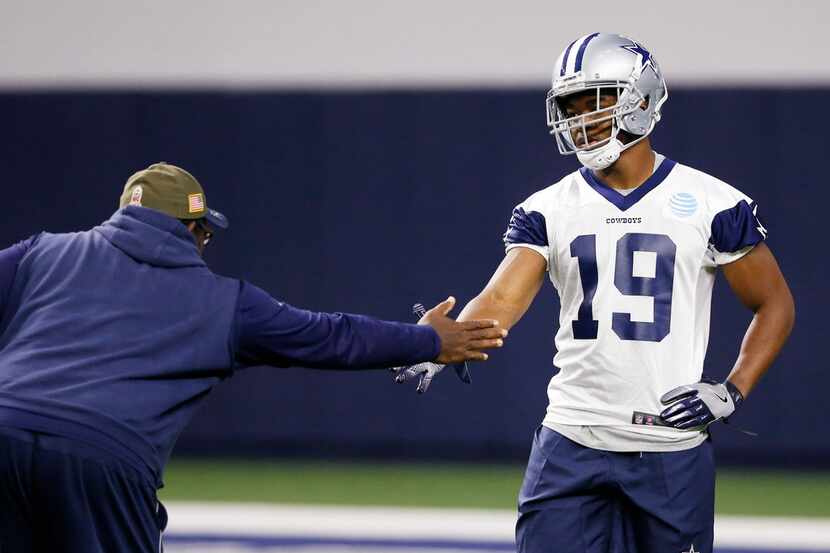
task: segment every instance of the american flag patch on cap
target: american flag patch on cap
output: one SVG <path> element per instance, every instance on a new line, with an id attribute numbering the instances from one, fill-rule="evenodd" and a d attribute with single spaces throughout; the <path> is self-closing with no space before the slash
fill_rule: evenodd
<path id="1" fill-rule="evenodd" d="M 203 194 L 199 193 L 194 194 L 190 194 L 188 197 L 188 203 L 189 213 L 194 213 L 206 210 L 205 209 L 205 204 Z"/>
<path id="2" fill-rule="evenodd" d="M 143 190 L 142 186 L 139 185 L 134 187 L 131 194 L 130 205 L 134 205 L 141 206 L 142 204 Z"/>

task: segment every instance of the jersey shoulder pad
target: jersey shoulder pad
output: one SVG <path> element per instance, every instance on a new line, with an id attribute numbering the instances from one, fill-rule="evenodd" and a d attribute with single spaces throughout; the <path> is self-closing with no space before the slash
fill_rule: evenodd
<path id="1" fill-rule="evenodd" d="M 757 204 L 745 193 L 717 178 L 695 169 L 685 167 L 689 178 L 695 181 L 695 187 L 702 192 L 709 222 L 710 232 L 709 245 L 720 254 L 745 253 L 748 249 L 765 239 L 767 232 L 759 217 Z M 727 259 L 734 260 L 733 256 Z"/>
<path id="2" fill-rule="evenodd" d="M 688 182 L 690 188 L 699 192 L 703 197 L 703 202 L 711 216 L 723 210 L 733 206 L 738 202 L 742 200 L 752 203 L 751 197 L 722 180 L 697 169 L 685 165 L 677 164 L 682 179 Z"/>
<path id="3" fill-rule="evenodd" d="M 547 259 L 549 252 L 549 222 L 555 215 L 563 187 L 573 180 L 571 174 L 556 183 L 536 192 L 527 198 L 513 209 L 507 229 L 503 236 L 503 241 L 507 250 L 517 246 L 527 247 L 535 251 Z"/>

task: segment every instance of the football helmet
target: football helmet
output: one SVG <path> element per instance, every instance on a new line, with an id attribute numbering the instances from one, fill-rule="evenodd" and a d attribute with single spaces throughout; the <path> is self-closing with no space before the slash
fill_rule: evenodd
<path id="1" fill-rule="evenodd" d="M 547 123 L 556 140 L 560 153 L 564 155 L 576 154 L 581 163 L 592 170 L 604 169 L 616 161 L 623 152 L 649 135 L 659 120 L 661 107 L 668 97 L 666 84 L 656 59 L 643 45 L 624 36 L 606 33 L 593 33 L 584 36 L 571 43 L 557 59 L 552 76 L 552 86 L 547 95 Z M 596 106 L 592 111 L 570 116 L 563 108 L 562 98 L 585 91 L 596 91 Z M 598 125 L 607 125 L 610 120 L 610 135 L 596 142 L 589 140 L 589 128 Z M 616 103 L 603 107 L 600 103 L 600 95 L 616 93 Z M 624 143 L 617 137 L 621 130 L 634 136 L 634 140 Z"/>

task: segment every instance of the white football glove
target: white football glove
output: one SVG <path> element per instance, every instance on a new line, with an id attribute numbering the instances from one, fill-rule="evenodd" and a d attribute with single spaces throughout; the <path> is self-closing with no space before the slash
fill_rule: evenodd
<path id="1" fill-rule="evenodd" d="M 420 375 L 420 379 L 416 391 L 419 393 L 425 393 L 434 377 L 443 370 L 446 365 L 432 362 L 423 362 L 414 365 L 392 368 L 395 378 L 395 382 L 402 383 L 411 380 Z M 471 375 L 466 362 L 454 365 L 456 373 L 463 382 L 469 384 L 471 381 Z M 426 314 L 426 310 L 422 304 L 416 302 L 412 309 L 414 314 L 420 319 Z"/>
<path id="2" fill-rule="evenodd" d="M 659 414 L 664 422 L 670 426 L 683 430 L 696 429 L 704 430 L 711 424 L 719 420 L 725 419 L 734 413 L 743 401 L 743 394 L 729 381 L 722 383 L 707 380 L 692 384 L 680 386 L 671 390 L 661 397 L 661 403 L 668 406 Z"/>
<path id="3" fill-rule="evenodd" d="M 392 370 L 395 375 L 395 382 L 402 383 L 413 379 L 420 376 L 416 391 L 419 393 L 425 393 L 435 376 L 442 371 L 446 365 L 429 362 L 423 362 L 414 365 L 394 368 Z"/>

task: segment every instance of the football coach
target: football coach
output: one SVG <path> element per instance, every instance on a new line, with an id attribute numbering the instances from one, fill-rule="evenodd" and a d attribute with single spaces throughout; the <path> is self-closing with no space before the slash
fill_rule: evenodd
<path id="1" fill-rule="evenodd" d="M 201 257 L 215 230 L 227 228 L 227 219 L 209 206 L 201 185 L 188 171 L 162 162 L 130 176 L 124 188 L 118 212 L 102 224 L 87 231 L 62 234 L 41 233 L 0 252 L 0 552 L 5 553 L 41 552 L 60 553 L 159 552 L 167 516 L 155 493 L 162 485 L 163 470 L 177 438 L 212 387 L 241 367 L 259 365 L 344 369 L 393 367 L 435 360 L 442 363 L 487 359 L 483 349 L 500 347 L 506 332 L 491 320 L 457 323 L 446 316 L 455 301 L 451 298 L 427 312 L 418 325 L 389 322 L 358 315 L 304 311 L 279 301 L 251 283 L 213 274 Z"/>

